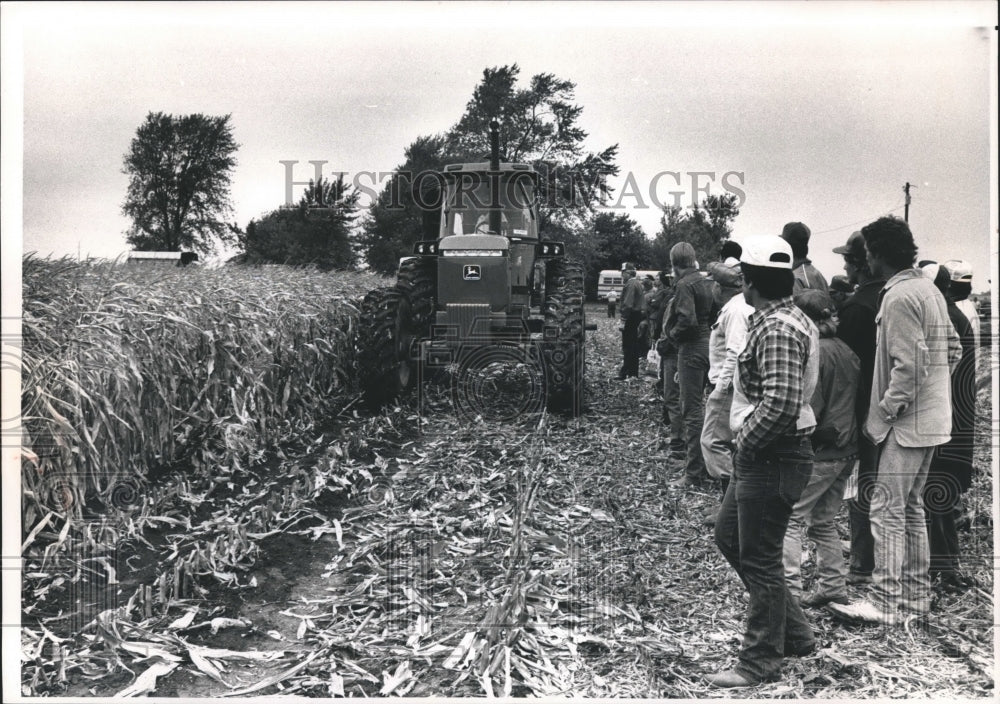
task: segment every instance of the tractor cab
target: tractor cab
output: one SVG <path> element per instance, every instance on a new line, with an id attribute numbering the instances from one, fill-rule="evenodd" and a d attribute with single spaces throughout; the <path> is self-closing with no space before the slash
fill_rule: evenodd
<path id="1" fill-rule="evenodd" d="M 488 162 L 448 165 L 442 175 L 445 181 L 440 237 L 491 234 L 517 239 L 538 239 L 538 221 L 535 199 L 536 173 L 525 164 L 499 164 L 498 170 L 490 174 Z M 499 223 L 490 221 L 497 219 L 493 213 L 499 214 Z"/>

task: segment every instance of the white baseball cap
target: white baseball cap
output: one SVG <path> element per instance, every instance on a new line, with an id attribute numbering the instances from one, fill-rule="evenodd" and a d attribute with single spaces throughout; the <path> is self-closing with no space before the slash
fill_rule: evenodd
<path id="1" fill-rule="evenodd" d="M 952 282 L 971 282 L 973 276 L 971 264 L 962 260 L 949 260 L 942 265 L 948 270 L 951 275 Z"/>
<path id="2" fill-rule="evenodd" d="M 789 270 L 793 269 L 793 257 L 790 245 L 782 237 L 771 235 L 748 236 L 742 243 L 743 250 L 739 262 L 755 266 Z"/>

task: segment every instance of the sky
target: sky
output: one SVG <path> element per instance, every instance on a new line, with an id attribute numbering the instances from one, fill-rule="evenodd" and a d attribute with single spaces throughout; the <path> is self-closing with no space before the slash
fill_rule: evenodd
<path id="1" fill-rule="evenodd" d="M 230 114 L 239 148 L 232 186 L 234 219 L 240 226 L 285 202 L 286 174 L 282 161 L 296 161 L 292 179 L 305 182 L 315 172 L 309 161 L 324 160 L 323 173 L 345 172 L 370 187 L 374 179 L 361 172 L 388 172 L 403 163 L 405 148 L 419 136 L 444 132 L 458 120 L 485 68 L 518 63 L 523 82 L 543 71 L 574 82 L 589 151 L 619 144 L 617 190 L 608 205 L 633 217 L 651 237 L 658 230 L 659 203 L 689 205 L 704 193 L 735 192 L 742 201 L 732 236 L 780 233 L 783 223 L 801 220 L 811 228 L 810 257 L 827 278 L 842 272 L 842 259 L 831 251 L 862 225 L 888 212 L 903 216 L 904 183 L 912 183 L 909 220 L 923 259 L 967 259 L 974 267 L 974 290 L 985 290 L 996 266 L 996 58 L 995 3 L 965 2 L 493 3 L 3 4 L 3 233 L 5 253 L 113 257 L 127 250 L 121 206 L 128 183 L 121 164 L 133 135 L 149 112 Z"/>

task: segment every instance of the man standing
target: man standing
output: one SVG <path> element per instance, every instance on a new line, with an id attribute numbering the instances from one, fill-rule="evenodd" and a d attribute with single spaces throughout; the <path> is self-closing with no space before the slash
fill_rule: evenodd
<path id="1" fill-rule="evenodd" d="M 680 489 L 701 484 L 707 476 L 701 448 L 701 439 L 704 417 L 704 392 L 709 368 L 708 349 L 709 325 L 717 313 L 716 302 L 716 283 L 704 277 L 697 269 L 694 249 L 688 242 L 679 242 L 669 252 L 676 280 L 673 304 L 670 317 L 664 323 L 666 335 L 677 346 L 680 401 L 687 455 L 683 475 L 670 485 Z"/>
<path id="2" fill-rule="evenodd" d="M 813 454 L 809 437 L 816 423 L 810 404 L 818 378 L 819 350 L 818 329 L 793 302 L 792 252 L 787 242 L 775 236 L 747 237 L 741 258 L 745 301 L 755 309 L 749 319 L 746 344 L 738 359 L 731 423 L 736 432 L 733 474 L 715 526 L 715 542 L 748 589 L 749 597 L 746 632 L 736 668 L 708 676 L 709 683 L 721 687 L 744 687 L 779 679 L 784 655 L 807 655 L 816 649 L 815 636 L 796 600 L 790 597 L 784 576 L 782 550 L 788 519 L 811 475 Z"/>
<path id="3" fill-rule="evenodd" d="M 608 318 L 616 319 L 616 306 L 617 308 L 618 295 L 616 290 L 613 289 L 609 291 L 607 298 L 607 310 Z"/>
<path id="4" fill-rule="evenodd" d="M 819 381 L 810 402 L 817 424 L 811 438 L 814 454 L 812 474 L 792 512 L 784 544 L 784 567 L 790 594 L 804 606 L 818 607 L 833 601 L 847 604 L 846 569 L 835 519 L 843 501 L 844 489 L 855 462 L 857 447 L 856 394 L 858 385 L 859 363 L 856 354 L 841 340 L 836 337 L 837 319 L 832 298 L 818 290 L 807 290 L 794 297 L 796 305 L 812 319 L 819 329 L 820 347 Z M 814 591 L 803 598 L 801 572 L 802 543 L 801 532 L 803 526 L 808 526 L 808 534 L 816 545 Z"/>
<path id="5" fill-rule="evenodd" d="M 848 503 L 851 541 L 850 560 L 847 584 L 871 583 L 874 566 L 874 548 L 869 519 L 869 507 L 877 470 L 877 446 L 862 433 L 869 406 L 876 351 L 876 318 L 879 294 L 886 281 L 869 270 L 863 235 L 855 230 L 844 245 L 832 250 L 844 257 L 844 269 L 850 283 L 856 286 L 855 292 L 845 300 L 838 312 L 839 321 L 837 337 L 844 341 L 859 358 L 860 368 L 856 410 L 858 422 L 858 463 L 857 496 Z"/>
<path id="6" fill-rule="evenodd" d="M 790 245 L 794 256 L 793 272 L 795 279 L 795 293 L 809 289 L 819 290 L 828 293 L 828 286 L 824 276 L 813 266 L 808 258 L 808 243 L 811 236 L 811 231 L 806 225 L 800 222 L 790 222 L 784 226 L 781 237 Z"/>
<path id="7" fill-rule="evenodd" d="M 622 334 L 623 364 L 618 376 L 619 381 L 631 377 L 638 377 L 639 347 L 639 326 L 644 318 L 644 298 L 645 292 L 641 282 L 636 277 L 636 269 L 629 264 L 623 272 L 624 285 L 620 308 L 622 323 Z"/>
<path id="8" fill-rule="evenodd" d="M 930 575 L 933 583 L 947 590 L 961 592 L 971 587 L 975 582 L 961 573 L 959 541 L 955 513 L 962 493 L 970 488 L 973 476 L 973 462 L 976 391 L 975 354 L 972 330 L 968 320 L 955 304 L 950 288 L 956 278 L 946 267 L 930 262 L 920 266 L 945 296 L 949 318 L 963 346 L 961 359 L 951 378 L 952 418 L 951 440 L 935 448 L 923 494 L 927 522 L 930 557 Z"/>
<path id="9" fill-rule="evenodd" d="M 961 357 L 961 345 L 949 319 L 944 298 L 922 271 L 914 267 L 917 249 L 907 223 L 889 215 L 862 228 L 869 268 L 875 276 L 886 276 L 877 321 L 877 344 L 873 384 L 864 432 L 879 446 L 876 492 L 880 499 L 871 503 L 870 518 L 875 550 L 874 588 L 872 598 L 845 605 L 831 603 L 828 608 L 844 618 L 896 626 L 906 611 L 922 615 L 930 611 L 929 553 L 922 494 L 935 446 L 949 441 L 952 419 L 949 376 Z"/>
<path id="10" fill-rule="evenodd" d="M 701 443 L 704 460 L 708 474 L 722 483 L 722 493 L 724 497 L 732 474 L 732 455 L 733 435 L 729 421 L 733 397 L 733 379 L 737 366 L 737 356 L 743 349 L 746 339 L 748 320 L 754 309 L 745 301 L 740 290 L 740 294 L 729 298 L 722 307 L 716 320 L 711 327 L 709 346 L 709 382 L 712 389 L 706 401 Z M 720 288 L 742 288 L 742 278 L 739 268 L 716 263 L 710 269 Z M 704 519 L 707 525 L 714 525 L 718 511 L 714 511 Z"/>

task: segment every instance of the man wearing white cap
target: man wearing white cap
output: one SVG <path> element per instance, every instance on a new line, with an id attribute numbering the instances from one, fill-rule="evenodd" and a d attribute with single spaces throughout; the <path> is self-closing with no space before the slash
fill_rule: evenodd
<path id="1" fill-rule="evenodd" d="M 950 260 L 942 264 L 951 274 L 951 283 L 948 294 L 959 310 L 967 319 L 972 329 L 976 360 L 978 360 L 978 353 L 980 342 L 980 318 L 975 304 L 970 298 L 972 282 L 972 268 L 970 264 L 962 260 Z"/>
<path id="2" fill-rule="evenodd" d="M 871 598 L 846 605 L 831 603 L 828 609 L 846 618 L 897 626 L 910 614 L 926 615 L 930 609 L 929 549 L 922 495 L 935 447 L 948 441 L 952 428 L 951 375 L 961 356 L 960 341 L 948 317 L 945 300 L 929 278 L 914 266 L 917 250 L 909 226 L 902 220 L 888 215 L 862 228 L 870 272 L 888 279 L 880 295 L 874 377 L 864 432 L 880 448 L 875 495 L 869 508 L 875 560 Z"/>
<path id="3" fill-rule="evenodd" d="M 715 524 L 715 541 L 748 590 L 749 600 L 746 629 L 736 668 L 706 677 L 711 684 L 720 687 L 744 687 L 779 679 L 784 655 L 806 656 L 815 650 L 816 638 L 797 601 L 790 596 L 784 576 L 782 548 L 789 517 L 812 473 L 813 453 L 809 437 L 816 423 L 810 403 L 818 379 L 819 333 L 814 323 L 793 303 L 792 247 L 778 236 L 747 237 L 741 257 L 744 299 L 754 310 L 748 320 L 746 344 L 737 359 L 731 420 L 736 450 L 733 460 L 733 474 Z"/>

